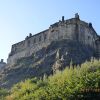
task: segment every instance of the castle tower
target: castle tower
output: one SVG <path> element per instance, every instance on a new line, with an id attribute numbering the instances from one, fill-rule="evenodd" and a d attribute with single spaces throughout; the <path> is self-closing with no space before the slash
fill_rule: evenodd
<path id="1" fill-rule="evenodd" d="M 75 15 L 76 20 L 77 19 L 79 19 L 79 16 L 77 12 Z"/>

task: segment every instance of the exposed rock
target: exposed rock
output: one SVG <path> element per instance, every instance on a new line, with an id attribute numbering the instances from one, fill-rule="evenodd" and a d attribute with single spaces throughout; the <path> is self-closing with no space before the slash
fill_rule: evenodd
<path id="1" fill-rule="evenodd" d="M 54 41 L 48 46 L 31 55 L 31 56 L 19 59 L 15 65 L 11 66 L 6 66 L 6 68 L 0 72 L 0 86 L 2 87 L 11 88 L 15 83 L 19 82 L 28 78 L 34 77 L 38 77 L 39 78 L 44 76 L 44 74 L 49 75 L 54 73 L 58 70 L 63 70 L 65 67 L 70 65 L 71 58 L 74 65 L 75 64 L 80 64 L 87 60 L 88 60 L 92 57 L 94 52 L 93 49 L 88 46 L 83 46 L 85 45 L 76 41 L 70 41 L 66 39 L 64 40 L 58 41 Z"/>

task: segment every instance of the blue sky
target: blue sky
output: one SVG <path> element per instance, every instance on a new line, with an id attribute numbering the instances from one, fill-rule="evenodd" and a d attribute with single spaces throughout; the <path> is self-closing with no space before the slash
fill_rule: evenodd
<path id="1" fill-rule="evenodd" d="M 62 16 L 65 16 L 65 19 L 73 18 L 75 13 L 79 13 L 80 17 L 80 19 L 85 21 L 88 22 L 92 22 L 93 26 L 98 34 L 100 34 L 100 27 L 99 29 L 100 21 L 100 15 L 99 11 L 100 7 L 100 0 L 0 0 L 0 60 L 2 57 L 6 61 L 8 57 L 8 55 L 11 50 L 11 45 L 21 41 L 25 39 L 26 36 L 30 33 L 35 34 L 46 29 L 52 24 L 60 20 Z"/>

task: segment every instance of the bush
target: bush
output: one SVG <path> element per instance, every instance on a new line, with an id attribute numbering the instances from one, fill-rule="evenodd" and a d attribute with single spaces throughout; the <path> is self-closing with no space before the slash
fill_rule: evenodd
<path id="1" fill-rule="evenodd" d="M 95 60 L 88 62 L 86 62 L 80 66 L 82 67 L 77 66 L 73 68 L 71 65 L 69 69 L 67 66 L 65 70 L 61 72 L 61 71 L 56 72 L 53 76 L 45 77 L 41 80 L 35 79 L 37 78 L 25 80 L 24 82 L 21 82 L 16 85 L 11 89 L 11 94 L 5 98 L 7 99 L 5 100 L 80 100 L 85 99 L 90 100 L 88 99 L 93 100 L 91 99 L 98 100 L 99 100 L 98 98 L 100 98 L 100 61 Z M 93 95 L 94 94 L 96 95 Z"/>
<path id="2" fill-rule="evenodd" d="M 1 88 L 0 89 L 0 100 L 4 100 L 7 95 L 9 94 L 8 90 Z"/>

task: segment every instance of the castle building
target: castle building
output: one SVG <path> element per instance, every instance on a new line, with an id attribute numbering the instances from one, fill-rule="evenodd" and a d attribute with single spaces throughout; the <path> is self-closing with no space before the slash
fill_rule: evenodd
<path id="1" fill-rule="evenodd" d="M 100 56 L 100 36 L 97 34 L 92 25 L 92 23 L 87 23 L 79 19 L 81 18 L 79 17 L 78 13 L 76 13 L 74 18 L 73 18 L 66 20 L 65 20 L 63 15 L 62 20 L 59 20 L 59 22 L 57 22 L 51 25 L 50 26 L 48 29 L 41 32 L 37 34 L 33 35 L 30 32 L 29 36 L 26 37 L 25 40 L 22 41 L 13 45 L 12 44 L 12 48 L 7 61 L 7 64 L 12 65 L 19 59 L 23 57 L 26 57 L 31 56 L 31 55 L 44 47 L 48 46 L 52 41 L 59 41 L 63 39 L 65 39 L 75 41 L 81 42 L 82 44 L 87 45 L 94 49 L 94 52 L 95 56 L 99 58 Z"/>

